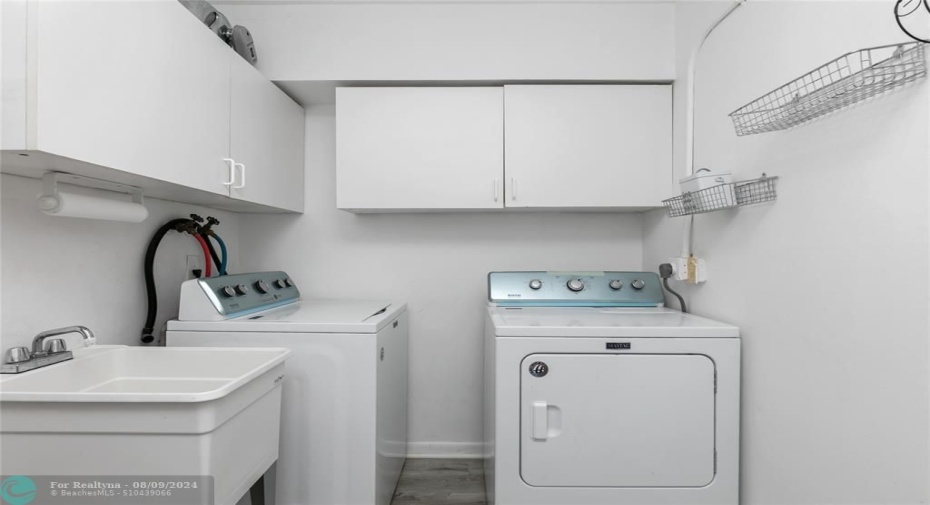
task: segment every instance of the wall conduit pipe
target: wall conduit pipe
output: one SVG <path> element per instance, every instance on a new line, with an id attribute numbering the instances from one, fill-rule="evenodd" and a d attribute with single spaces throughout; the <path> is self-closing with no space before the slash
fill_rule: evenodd
<path id="1" fill-rule="evenodd" d="M 685 136 L 686 149 L 685 158 L 686 165 L 685 176 L 694 175 L 694 88 L 696 60 L 701 49 L 713 31 L 738 8 L 744 4 L 746 0 L 739 0 L 729 7 L 723 15 L 709 27 L 691 54 L 688 65 L 688 78 L 686 102 L 687 103 L 685 125 L 686 129 Z M 681 257 L 686 258 L 692 254 L 693 222 L 693 215 L 688 215 L 685 222 L 683 234 Z"/>

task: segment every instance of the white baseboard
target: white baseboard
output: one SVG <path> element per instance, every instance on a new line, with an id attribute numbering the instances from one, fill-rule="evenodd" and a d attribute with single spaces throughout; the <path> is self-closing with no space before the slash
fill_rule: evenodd
<path id="1" fill-rule="evenodd" d="M 408 442 L 407 455 L 408 458 L 437 458 L 459 459 L 482 458 L 484 444 L 479 442 Z"/>

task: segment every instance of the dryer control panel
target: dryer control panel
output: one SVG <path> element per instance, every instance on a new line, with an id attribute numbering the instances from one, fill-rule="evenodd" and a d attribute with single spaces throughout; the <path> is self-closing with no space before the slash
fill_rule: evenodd
<path id="1" fill-rule="evenodd" d="M 664 305 L 664 296 L 658 275 L 653 272 L 630 272 L 608 271 L 582 272 L 511 271 L 513 272 L 492 272 L 488 274 L 488 284 L 489 302 L 501 306 L 606 306 L 629 307 L 655 307 Z"/>

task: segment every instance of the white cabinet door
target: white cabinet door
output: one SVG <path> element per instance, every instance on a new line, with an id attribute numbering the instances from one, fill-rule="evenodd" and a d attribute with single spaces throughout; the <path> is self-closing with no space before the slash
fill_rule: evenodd
<path id="1" fill-rule="evenodd" d="M 633 208 L 658 207 L 671 189 L 673 176 L 672 153 L 672 94 L 670 85 L 505 85 L 505 171 L 507 182 L 506 206 L 510 207 Z"/>
<path id="2" fill-rule="evenodd" d="M 215 193 L 226 194 L 224 157 L 229 153 L 229 49 L 176 0 L 135 2 L 91 1 L 69 2 L 35 2 L 37 17 L 35 132 L 34 138 L 27 139 L 28 148 Z"/>
<path id="3" fill-rule="evenodd" d="M 27 21 L 28 3 L 21 1 L 0 1 L 0 91 L 0 150 L 23 150 L 27 149 L 26 138 L 27 96 L 26 78 L 27 66 L 26 62 L 27 52 Z"/>
<path id="4" fill-rule="evenodd" d="M 472 87 L 420 88 L 397 87 L 393 88 L 338 88 L 336 97 L 337 187 L 337 207 L 350 210 L 459 209 L 490 209 L 502 207 L 503 143 L 503 90 L 499 87 Z"/>
<path id="5" fill-rule="evenodd" d="M 527 356 L 521 364 L 521 476 L 528 485 L 544 487 L 704 487 L 715 478 L 715 368 L 712 360 L 702 355 L 535 354 Z M 548 369 L 544 376 L 535 376 L 529 371 L 536 362 L 546 363 Z"/>
<path id="6" fill-rule="evenodd" d="M 238 165 L 230 195 L 236 198 L 256 203 L 299 212 L 303 212 L 304 178 L 304 110 L 236 53 L 231 56 L 231 112 L 230 131 L 231 147 L 230 156 Z"/>

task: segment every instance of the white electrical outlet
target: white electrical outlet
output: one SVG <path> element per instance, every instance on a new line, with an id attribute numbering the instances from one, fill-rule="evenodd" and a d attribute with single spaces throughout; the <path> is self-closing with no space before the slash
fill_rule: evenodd
<path id="1" fill-rule="evenodd" d="M 193 272 L 195 270 L 199 270 L 203 273 L 204 266 L 203 261 L 203 257 L 198 255 L 187 255 L 186 274 L 186 279 L 190 280 L 196 278 Z"/>
<path id="2" fill-rule="evenodd" d="M 673 273 L 672 278 L 679 281 L 686 281 L 688 277 L 687 272 L 687 268 L 688 258 L 682 257 L 677 258 L 673 258 L 669 259 L 669 263 L 671 264 L 673 269 Z"/>
<path id="3" fill-rule="evenodd" d="M 689 258 L 685 257 L 679 257 L 677 258 L 670 258 L 669 262 L 672 266 L 673 272 L 672 279 L 689 282 L 688 269 Z M 707 268 L 705 260 L 701 258 L 695 258 L 695 275 L 693 280 L 689 281 L 693 283 L 701 283 L 707 281 Z"/>

